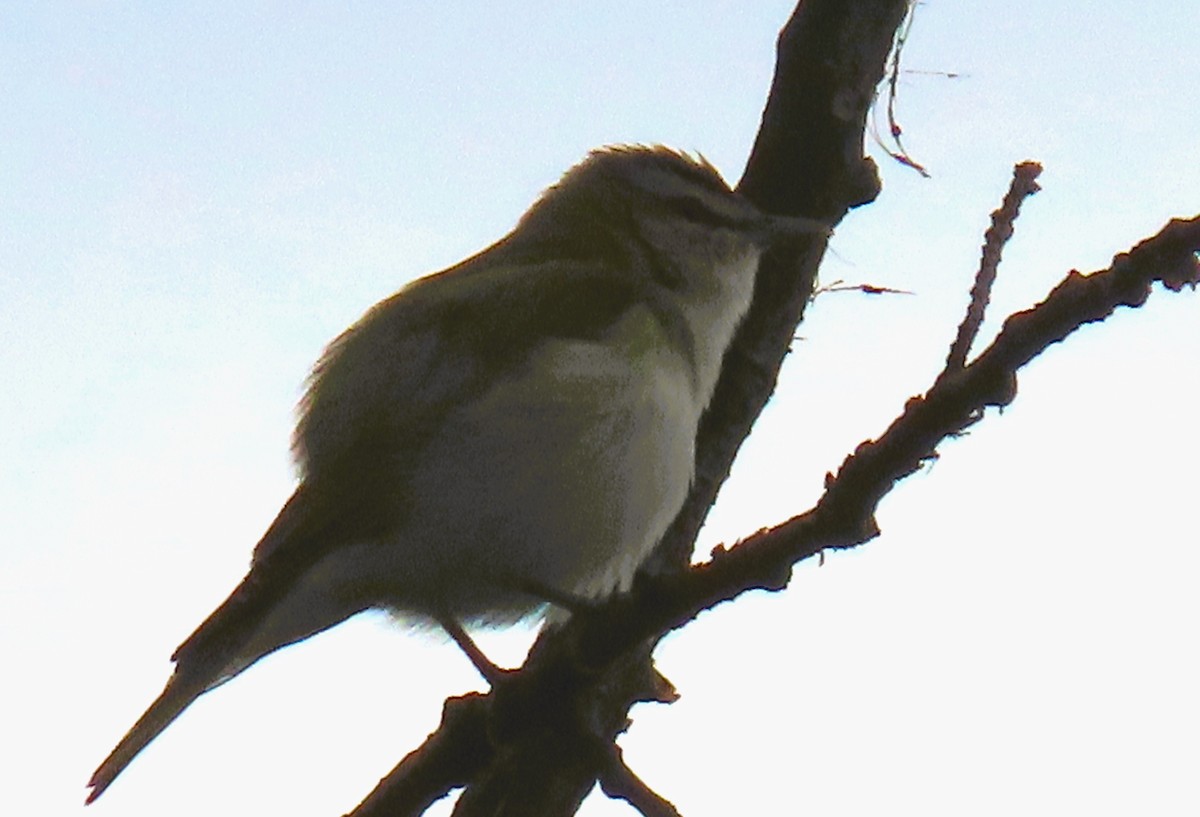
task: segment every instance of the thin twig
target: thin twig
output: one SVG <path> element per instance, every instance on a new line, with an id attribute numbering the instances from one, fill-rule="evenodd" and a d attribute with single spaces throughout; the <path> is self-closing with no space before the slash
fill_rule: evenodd
<path id="1" fill-rule="evenodd" d="M 942 375 L 959 371 L 965 366 L 967 357 L 984 319 L 992 288 L 997 276 L 1003 248 L 1014 232 L 1014 224 L 1024 200 L 1041 189 L 1036 181 L 1043 167 L 1037 162 L 1023 162 L 1014 167 L 1012 182 L 1000 208 L 991 214 L 991 227 L 987 230 L 981 256 L 981 261 L 971 289 L 968 309 L 950 349 Z"/>
<path id="2" fill-rule="evenodd" d="M 624 800 L 646 817 L 682 817 L 672 803 L 655 792 L 631 770 L 625 762 L 620 747 L 613 745 L 611 755 L 611 762 L 602 775 L 599 781 L 603 791 L 610 798 Z"/>
<path id="3" fill-rule="evenodd" d="M 931 178 L 925 167 L 913 159 L 902 142 L 902 129 L 896 116 L 895 103 L 898 96 L 898 87 L 899 77 L 902 72 L 901 66 L 901 58 L 915 19 L 916 3 L 911 3 L 903 25 L 898 32 L 890 63 L 887 82 L 887 94 L 886 111 L 889 135 L 895 146 L 895 151 L 884 145 L 872 118 L 871 130 L 876 142 L 894 160 L 916 171 L 925 178 Z"/>
<path id="4" fill-rule="evenodd" d="M 895 294 L 914 295 L 912 291 L 866 283 L 856 284 L 849 284 L 840 279 L 818 287 L 814 291 L 812 296 L 814 299 L 821 294 L 844 292 L 858 292 L 868 295 Z"/>

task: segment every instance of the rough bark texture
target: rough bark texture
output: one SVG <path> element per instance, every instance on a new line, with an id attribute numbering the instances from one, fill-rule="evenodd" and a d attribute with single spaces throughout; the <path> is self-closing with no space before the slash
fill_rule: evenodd
<path id="1" fill-rule="evenodd" d="M 540 638 L 525 666 L 491 694 L 448 700 L 441 728 L 397 766 L 352 814 L 356 816 L 417 814 L 452 788 L 465 787 L 456 815 L 570 815 L 598 780 L 646 812 L 667 813 L 647 788 L 639 793 L 612 742 L 626 727 L 629 708 L 637 701 L 667 699 L 669 686 L 653 669 L 649 655 L 660 637 L 689 618 L 682 611 L 645 618 L 639 608 L 650 600 L 641 591 Z M 779 214 L 810 215 L 836 224 L 851 207 L 873 200 L 879 189 L 874 164 L 863 155 L 865 120 L 895 35 L 907 9 L 907 0 L 811 0 L 801 2 L 779 37 L 777 68 L 757 141 L 738 189 L 765 210 Z M 824 246 L 823 239 L 781 249 L 763 263 L 753 308 L 730 352 L 712 406 L 701 424 L 695 489 L 655 558 L 652 572 L 663 577 L 677 575 L 686 567 L 696 534 L 740 446 L 773 390 L 776 376 L 811 293 Z"/>
<path id="2" fill-rule="evenodd" d="M 354 817 L 416 815 L 453 789 L 464 788 L 456 815 L 571 815 L 596 782 L 649 815 L 671 815 L 675 810 L 625 766 L 613 741 L 627 727 L 629 708 L 638 701 L 672 701 L 674 690 L 654 669 L 650 654 L 660 638 L 704 610 L 751 589 L 779 589 L 787 585 L 793 564 L 825 549 L 858 545 L 877 535 L 874 508 L 895 483 L 936 455 L 936 445 L 980 420 L 987 406 L 1005 405 L 1016 396 L 1016 370 L 1086 322 L 1101 320 L 1121 305 L 1140 306 L 1157 280 L 1173 291 L 1200 281 L 1200 220 L 1175 221 L 1101 272 L 1085 276 L 1073 272 L 1036 307 L 1011 317 L 993 344 L 969 363 L 958 353 L 925 395 L 911 399 L 886 433 L 861 444 L 827 480 L 825 496 L 812 509 L 773 529 L 760 532 L 698 566 L 687 568 L 695 536 L 740 446 L 766 402 L 811 292 L 824 240 L 806 240 L 769 256 L 760 271 L 753 307 L 726 359 L 716 396 L 700 427 L 696 483 L 685 507 L 634 590 L 540 637 L 524 667 L 508 675 L 488 694 L 448 699 L 440 728 L 419 748 L 407 756 L 353 813 Z M 908 9 L 908 0 L 808 0 L 800 4 L 780 35 L 777 68 L 758 138 L 738 190 L 769 212 L 816 217 L 836 224 L 852 207 L 871 201 L 880 190 L 873 163 L 863 156 L 865 121 L 896 33 Z M 972 301 L 977 312 L 986 305 L 986 294 Z"/>

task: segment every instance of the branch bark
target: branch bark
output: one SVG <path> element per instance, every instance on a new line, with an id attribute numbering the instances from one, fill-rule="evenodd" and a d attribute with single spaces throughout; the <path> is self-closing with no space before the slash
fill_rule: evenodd
<path id="1" fill-rule="evenodd" d="M 454 812 L 459 815 L 572 815 L 598 780 L 648 813 L 670 814 L 673 808 L 620 762 L 614 739 L 628 726 L 628 711 L 636 701 L 671 701 L 674 690 L 653 668 L 651 653 L 662 635 L 691 621 L 698 613 L 751 589 L 779 590 L 787 585 L 794 563 L 829 548 L 854 547 L 878 535 L 874 508 L 894 485 L 936 455 L 936 445 L 982 419 L 987 406 L 1004 406 L 1016 397 L 1016 370 L 1083 324 L 1103 319 L 1120 305 L 1141 306 L 1156 281 L 1173 290 L 1200 282 L 1200 219 L 1174 222 L 1096 274 L 1071 273 L 1036 307 L 1010 317 L 997 339 L 970 364 L 957 354 L 924 396 L 912 398 L 884 434 L 861 444 L 827 480 L 825 496 L 808 512 L 714 554 L 706 564 L 687 567 L 696 535 L 740 446 L 767 400 L 811 292 L 823 250 L 820 240 L 781 249 L 763 261 L 752 309 L 726 359 L 716 396 L 700 427 L 695 488 L 651 564 L 628 593 L 541 635 L 523 668 L 505 677 L 489 694 L 448 699 L 442 724 L 423 746 L 406 757 L 352 813 L 353 817 L 417 814 L 454 788 L 466 789 Z M 907 0 L 811 0 L 801 2 L 779 38 L 777 69 L 759 135 L 738 189 L 766 211 L 839 221 L 850 208 L 872 200 L 879 190 L 874 165 L 862 155 L 867 115 L 896 31 L 908 9 Z"/>
<path id="2" fill-rule="evenodd" d="M 353 816 L 416 814 L 462 781 L 460 757 L 487 758 L 473 770 L 455 814 L 573 814 L 588 791 L 609 772 L 615 737 L 626 728 L 629 708 L 637 701 L 663 700 L 664 679 L 652 668 L 651 654 L 659 637 L 684 621 L 634 622 L 643 592 L 611 605 L 540 637 L 523 669 L 480 702 L 474 697 L 447 701 L 447 712 L 463 706 L 465 719 L 483 718 L 488 724 L 454 729 L 464 743 L 458 753 L 446 750 L 450 728 L 445 724 L 380 783 Z M 775 75 L 758 136 L 738 190 L 768 212 L 815 216 L 836 224 L 850 208 L 873 200 L 880 189 L 874 164 L 862 154 L 866 119 L 896 31 L 908 9 L 908 0 L 807 0 L 800 3 L 779 36 Z M 794 332 L 811 294 L 824 247 L 823 239 L 780 249 L 762 262 L 752 308 L 728 354 L 712 405 L 702 420 L 697 445 L 697 477 L 690 497 L 649 565 L 650 574 L 684 576 L 697 533 L 739 448 L 769 397 Z M 601 649 L 594 636 L 608 630 L 613 612 L 623 622 Z M 442 757 L 449 768 L 439 773 L 431 757 Z M 590 653 L 581 662 L 580 647 Z"/>

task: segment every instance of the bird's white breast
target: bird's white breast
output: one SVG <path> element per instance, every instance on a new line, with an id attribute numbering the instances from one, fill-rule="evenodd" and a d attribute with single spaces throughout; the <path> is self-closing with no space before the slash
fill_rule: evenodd
<path id="1" fill-rule="evenodd" d="M 465 621 L 508 622 L 539 608 L 538 587 L 559 595 L 597 597 L 626 587 L 683 504 L 693 477 L 696 427 L 716 381 L 725 349 L 750 299 L 757 253 L 738 258 L 736 270 L 712 270 L 711 286 L 678 309 L 694 342 L 686 349 L 649 306 L 633 306 L 598 340 L 547 338 L 522 361 L 446 414 L 420 453 L 422 466 L 406 486 L 404 522 L 393 540 L 343 547 L 315 569 L 305 584 L 360 586 L 365 578 L 381 590 L 377 604 L 410 614 L 449 615 Z"/>
<path id="2" fill-rule="evenodd" d="M 452 413 L 424 454 L 430 464 L 415 486 L 417 506 L 405 531 L 406 547 L 393 549 L 411 561 L 400 569 L 424 573 L 412 586 L 438 587 L 454 613 L 499 618 L 496 609 L 524 613 L 538 601 L 512 589 L 521 582 L 576 596 L 598 596 L 625 586 L 672 519 L 691 484 L 695 427 L 703 407 L 695 393 L 686 358 L 667 342 L 649 309 L 632 309 L 603 341 L 557 340 L 545 342 L 513 376 L 497 382 L 476 401 Z"/>

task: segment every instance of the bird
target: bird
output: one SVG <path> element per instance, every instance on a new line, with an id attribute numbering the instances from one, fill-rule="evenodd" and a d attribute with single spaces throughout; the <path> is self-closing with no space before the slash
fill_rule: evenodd
<path id="1" fill-rule="evenodd" d="M 367 609 L 384 609 L 411 623 L 442 626 L 487 676 L 486 658 L 469 642 L 464 626 L 504 626 L 538 615 L 560 620 L 574 605 L 624 591 L 684 503 L 692 481 L 697 425 L 713 394 L 726 350 L 751 302 L 759 259 L 778 242 L 797 235 L 829 235 L 829 225 L 811 218 L 767 214 L 730 188 L 707 159 L 660 146 L 618 145 L 594 150 L 540 195 L 509 234 L 475 256 L 412 283 L 374 306 L 329 345 L 309 376 L 292 442 L 299 483 L 255 547 L 247 576 L 172 654 L 173 670 L 162 692 L 89 778 L 87 803 L 95 802 L 140 752 L 196 699 L 276 650 L 319 633 Z"/>

